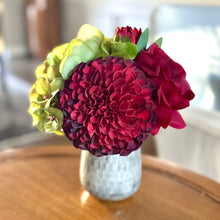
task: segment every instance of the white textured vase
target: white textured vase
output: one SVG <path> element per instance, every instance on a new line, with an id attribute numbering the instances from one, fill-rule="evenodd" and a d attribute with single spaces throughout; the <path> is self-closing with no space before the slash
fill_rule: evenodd
<path id="1" fill-rule="evenodd" d="M 142 167 L 141 162 L 141 150 L 139 149 L 127 156 L 113 155 L 97 157 L 84 150 L 81 154 L 80 173 L 80 179 L 81 183 L 86 190 L 96 197 L 103 200 L 109 200 L 114 201 L 126 199 L 135 193 L 139 187 L 141 180 Z"/>

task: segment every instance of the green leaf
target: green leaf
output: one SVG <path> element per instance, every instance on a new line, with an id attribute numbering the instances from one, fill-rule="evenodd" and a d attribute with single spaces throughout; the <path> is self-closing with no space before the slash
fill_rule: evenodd
<path id="1" fill-rule="evenodd" d="M 145 30 L 141 35 L 137 43 L 138 52 L 136 53 L 140 53 L 140 51 L 146 48 L 149 36 L 149 28 L 145 29 Z"/>
<path id="2" fill-rule="evenodd" d="M 136 57 L 137 53 L 137 46 L 134 44 L 130 42 L 113 42 L 111 48 L 111 52 L 110 56 L 115 56 L 122 57 L 124 59 L 134 59 Z"/>
<path id="3" fill-rule="evenodd" d="M 157 42 L 158 47 L 160 47 L 161 49 L 163 39 L 162 38 L 161 36 L 160 38 L 155 41 L 156 44 Z"/>

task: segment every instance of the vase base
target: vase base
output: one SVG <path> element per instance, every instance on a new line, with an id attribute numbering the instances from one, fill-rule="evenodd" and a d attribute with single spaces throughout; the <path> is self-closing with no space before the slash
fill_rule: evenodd
<path id="1" fill-rule="evenodd" d="M 117 193 L 113 186 L 110 190 L 106 188 L 98 189 L 91 188 L 88 188 L 88 185 L 83 187 L 89 192 L 89 193 L 100 200 L 109 201 L 119 201 L 124 200 L 130 197 L 135 194 L 138 189 L 140 185 L 140 182 L 136 184 L 130 189 L 127 189 L 125 192 L 125 189 L 122 190 Z M 119 187 L 117 186 L 116 186 L 117 188 Z M 111 192 L 112 191 L 114 192 Z"/>
<path id="2" fill-rule="evenodd" d="M 141 179 L 141 169 L 142 171 L 141 162 L 141 153 L 140 148 L 127 156 L 114 155 L 99 157 L 94 156 L 87 151 L 82 151 L 81 157 L 80 174 L 80 180 L 83 187 L 91 194 L 99 199 L 109 201 L 116 201 L 123 200 L 133 195 L 138 189 L 140 185 Z"/>

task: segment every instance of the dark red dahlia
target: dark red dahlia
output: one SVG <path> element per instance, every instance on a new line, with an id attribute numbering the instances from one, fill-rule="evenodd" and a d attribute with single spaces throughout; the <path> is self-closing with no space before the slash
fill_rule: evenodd
<path id="1" fill-rule="evenodd" d="M 131 40 L 132 43 L 137 44 L 138 40 L 140 37 L 142 33 L 141 29 L 137 30 L 137 28 L 132 28 L 128 26 L 126 27 L 117 27 L 115 32 L 115 36 L 119 34 L 122 39 L 123 37 L 128 36 Z"/>
<path id="2" fill-rule="evenodd" d="M 63 129 L 66 135 L 72 142 L 75 147 L 88 150 L 93 154 L 97 156 L 116 154 L 126 155 L 139 148 L 155 124 L 156 118 L 154 104 L 151 99 L 152 89 L 152 83 L 141 70 L 136 67 L 135 63 L 131 59 L 124 62 L 122 58 L 112 57 L 108 57 L 105 61 L 101 58 L 86 63 L 82 63 L 77 66 L 69 79 L 65 81 L 64 91 L 60 92 L 59 107 L 64 114 Z"/>
<path id="3" fill-rule="evenodd" d="M 147 50 L 142 50 L 135 59 L 137 66 L 145 73 L 147 78 L 151 79 L 155 87 L 154 99 L 156 106 L 157 121 L 155 126 L 151 133 L 156 134 L 161 126 L 165 128 L 169 125 L 175 128 L 185 128 L 185 123 L 180 115 L 177 110 L 185 108 L 189 106 L 189 101 L 194 98 L 194 94 L 185 78 L 186 74 L 182 66 L 174 61 L 155 43 Z"/>

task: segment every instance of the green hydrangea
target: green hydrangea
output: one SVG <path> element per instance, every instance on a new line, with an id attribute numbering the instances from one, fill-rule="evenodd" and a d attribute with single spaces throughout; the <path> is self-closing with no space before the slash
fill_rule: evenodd
<path id="1" fill-rule="evenodd" d="M 115 37 L 110 39 L 105 37 L 99 29 L 87 24 L 81 27 L 77 35 L 77 37 L 69 42 L 56 47 L 47 55 L 47 59 L 36 69 L 36 80 L 31 89 L 29 97 L 30 101 L 29 113 L 30 113 L 33 119 L 33 125 L 38 126 L 39 130 L 46 132 L 53 132 L 57 134 L 63 134 L 62 126 L 63 120 L 63 116 L 61 111 L 57 107 L 58 100 L 57 96 L 58 92 L 62 90 L 64 86 L 64 81 L 69 78 L 74 68 L 81 62 L 87 62 L 99 57 L 103 57 L 104 60 L 108 56 L 116 56 L 121 57 L 124 59 L 135 59 L 138 50 L 136 45 L 131 42 L 129 38 L 120 39 L 120 37 Z"/>

